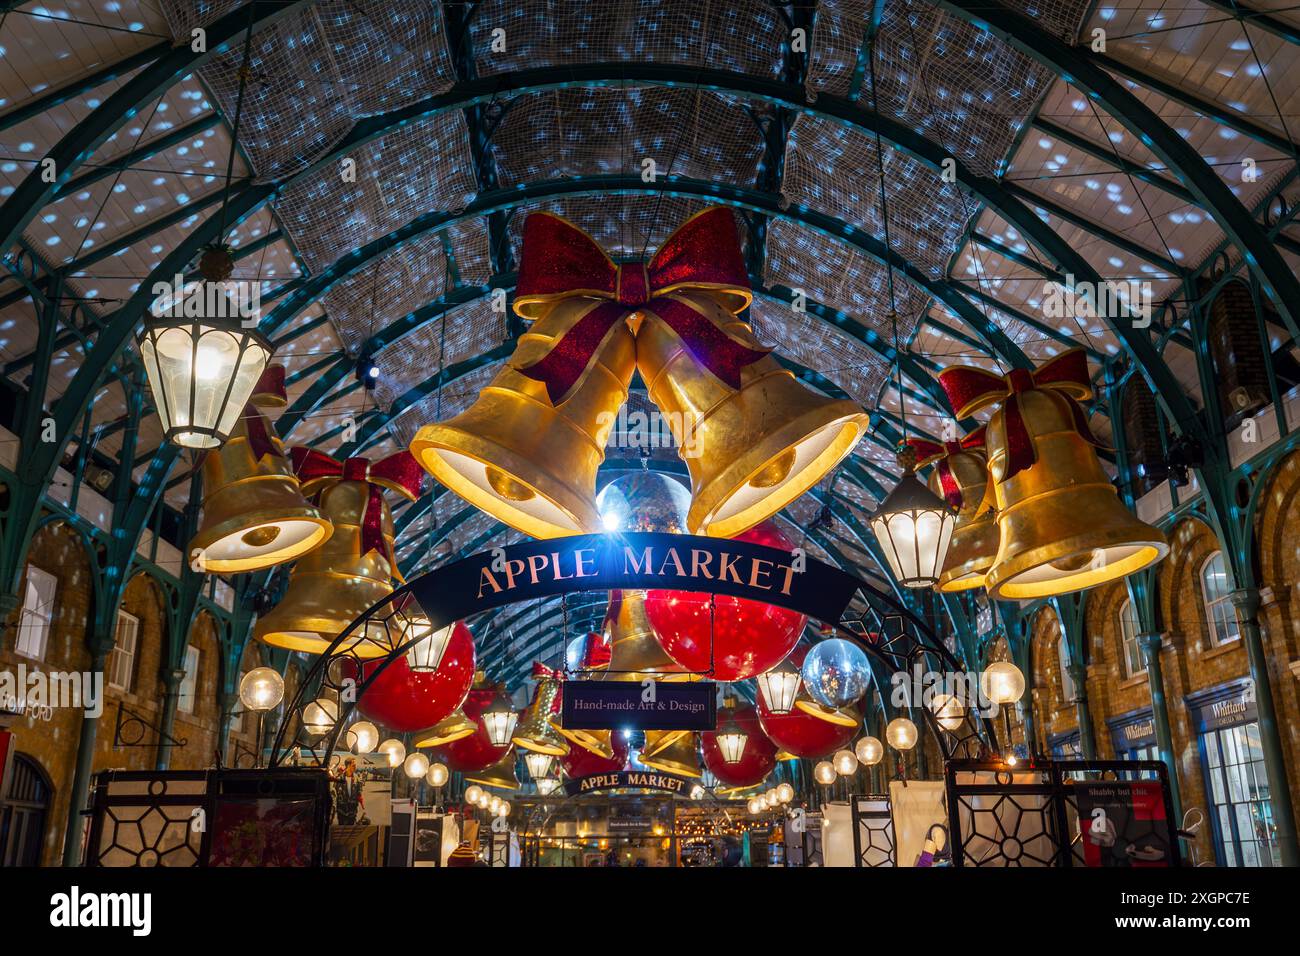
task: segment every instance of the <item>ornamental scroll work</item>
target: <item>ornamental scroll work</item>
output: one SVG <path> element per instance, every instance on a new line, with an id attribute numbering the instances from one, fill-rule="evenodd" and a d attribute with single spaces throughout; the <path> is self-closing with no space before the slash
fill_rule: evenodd
<path id="1" fill-rule="evenodd" d="M 440 568 L 410 582 L 409 588 L 435 628 L 486 610 L 541 597 L 593 590 L 672 589 L 728 595 L 784 607 L 823 621 L 838 622 L 859 584 L 854 577 L 808 556 L 741 542 L 700 536 L 654 533 L 630 533 L 618 535 L 595 534 L 524 543 L 480 554 Z"/>

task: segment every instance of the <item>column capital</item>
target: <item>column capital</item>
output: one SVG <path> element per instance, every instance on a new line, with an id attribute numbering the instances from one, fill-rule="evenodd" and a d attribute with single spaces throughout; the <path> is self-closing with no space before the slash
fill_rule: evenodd
<path id="1" fill-rule="evenodd" d="M 1165 638 L 1165 632 L 1152 632 L 1138 633 L 1137 638 L 1141 647 L 1148 650 L 1158 651 L 1164 646 Z"/>
<path id="2" fill-rule="evenodd" d="M 1235 608 L 1240 612 L 1244 623 L 1253 622 L 1257 619 L 1261 603 L 1261 594 L 1258 588 L 1250 587 L 1236 589 L 1230 592 L 1230 599 Z"/>

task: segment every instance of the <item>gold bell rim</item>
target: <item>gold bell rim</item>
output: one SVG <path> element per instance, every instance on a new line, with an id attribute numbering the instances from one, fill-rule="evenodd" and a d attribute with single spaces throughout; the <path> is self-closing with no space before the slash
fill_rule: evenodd
<path id="1" fill-rule="evenodd" d="M 246 514 L 201 531 L 188 543 L 191 555 L 197 550 L 202 554 L 203 567 L 208 571 L 228 573 L 258 570 L 289 562 L 314 550 L 325 543 L 334 533 L 333 523 L 322 517 L 316 509 L 308 507 L 287 512 L 283 511 Z M 211 552 L 219 550 L 221 543 L 233 538 L 240 538 L 261 528 L 286 525 L 290 523 L 311 526 L 311 530 L 303 529 L 306 533 L 271 550 L 244 558 L 227 559 L 212 557 Z"/>
<path id="2" fill-rule="evenodd" d="M 1085 547 L 1071 549 L 1061 553 L 1058 544 L 1042 547 L 1018 556 L 1012 567 L 1007 563 L 997 564 L 988 572 L 985 584 L 992 599 L 1029 600 L 1086 590 L 1117 579 L 1121 579 L 1163 559 L 1169 552 L 1169 544 L 1163 540 L 1145 541 L 1126 540 L 1107 544 L 1094 542 Z M 1026 581 L 1025 578 L 1058 562 L 1076 560 L 1095 555 L 1097 551 L 1122 553 L 1115 560 L 1105 559 L 1099 567 L 1088 567 L 1074 573 L 1064 573 L 1048 578 Z"/>
<path id="3" fill-rule="evenodd" d="M 536 539 L 548 539 L 598 530 L 599 518 L 592 502 L 584 501 L 569 489 L 549 480 L 537 480 L 536 463 L 527 461 L 509 449 L 466 430 L 444 423 L 423 426 L 408 447 L 421 466 L 437 480 L 467 502 L 515 529 Z M 507 499 L 492 493 L 455 468 L 447 456 L 455 456 L 470 462 L 483 470 L 485 484 L 487 468 L 498 470 L 529 489 L 538 500 L 544 502 L 554 513 L 549 520 L 512 505 Z"/>
<path id="4" fill-rule="evenodd" d="M 687 525 L 692 532 L 715 537 L 733 537 L 746 531 L 777 512 L 802 495 L 852 451 L 867 429 L 869 418 L 858 406 L 848 400 L 834 400 L 812 409 L 792 419 L 768 437 L 768 442 L 781 449 L 756 467 L 750 467 L 742 458 L 722 471 L 695 498 L 688 513 Z M 827 432 L 834 432 L 823 447 L 806 462 L 799 463 L 797 453 L 788 478 L 769 493 L 757 493 L 753 501 L 729 513 L 727 508 L 750 484 L 753 478 L 790 450 L 810 445 Z"/>
<path id="5" fill-rule="evenodd" d="M 542 738 L 527 738 L 519 736 L 514 736 L 511 741 L 519 748 L 532 752 L 553 756 L 564 756 L 569 752 L 569 748 L 561 743 L 551 743 Z"/>
<path id="6" fill-rule="evenodd" d="M 642 762 L 646 763 L 645 756 L 655 756 L 668 748 L 692 732 L 683 730 L 679 731 L 652 731 L 646 733 L 646 745 L 642 751 Z M 656 734 L 654 748 L 650 747 L 650 734 Z"/>
<path id="7" fill-rule="evenodd" d="M 564 728 L 556 722 L 552 722 L 552 726 L 567 739 L 582 748 L 604 759 L 612 759 L 614 754 L 611 742 L 611 730 L 572 730 Z"/>
<path id="8" fill-rule="evenodd" d="M 298 631 L 276 630 L 257 635 L 258 640 L 270 646 L 318 655 L 323 654 L 337 635 L 326 637 L 320 633 L 305 629 Z M 389 653 L 388 649 L 363 641 L 359 636 L 352 644 L 344 643 L 335 649 L 335 654 L 351 653 L 360 658 L 371 659 L 382 657 Z"/>
<path id="9" fill-rule="evenodd" d="M 657 760 L 653 757 L 648 759 L 643 754 L 639 760 L 642 764 L 653 769 L 668 773 L 672 773 L 684 777 L 697 779 L 702 777 L 703 773 L 699 767 L 672 760 Z"/>
<path id="10" fill-rule="evenodd" d="M 795 704 L 799 709 L 812 716 L 830 723 L 842 726 L 856 727 L 860 718 L 850 713 L 846 708 L 830 709 L 811 699 L 798 699 Z"/>
<path id="11" fill-rule="evenodd" d="M 413 748 L 438 747 L 473 735 L 478 727 L 459 710 L 433 726 L 416 732 Z"/>

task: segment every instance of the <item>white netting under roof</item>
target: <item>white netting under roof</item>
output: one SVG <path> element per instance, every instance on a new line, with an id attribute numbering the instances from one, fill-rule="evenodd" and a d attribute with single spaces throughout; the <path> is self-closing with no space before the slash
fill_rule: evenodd
<path id="1" fill-rule="evenodd" d="M 695 2 L 655 5 L 639 0 L 604 0 L 598 3 L 555 0 L 490 0 L 475 5 L 470 33 L 475 66 L 480 75 L 491 75 L 553 65 L 600 62 L 645 62 L 687 65 L 776 77 L 781 71 L 789 33 L 779 13 L 768 0 L 699 0 Z M 505 52 L 492 52 L 494 30 L 504 30 Z"/>
<path id="2" fill-rule="evenodd" d="M 703 91 L 667 88 L 603 88 L 564 89 L 528 94 L 511 101 L 491 144 L 502 185 L 571 176 L 620 174 L 641 177 L 643 159 L 654 159 L 658 176 L 672 175 L 739 185 L 754 184 L 763 149 L 762 134 L 738 98 Z"/>
<path id="3" fill-rule="evenodd" d="M 776 356 L 788 358 L 825 376 L 864 406 L 874 406 L 879 388 L 890 371 L 878 354 L 825 321 L 806 312 L 797 312 L 791 305 L 759 297 L 750 309 L 749 317 L 760 339 L 767 345 L 776 349 Z"/>
<path id="4" fill-rule="evenodd" d="M 789 202 L 808 206 L 864 229 L 883 241 L 884 232 L 879 189 L 880 178 L 875 136 L 847 128 L 833 121 L 800 114 L 789 133 L 781 192 Z M 977 202 L 966 197 L 955 185 L 943 183 L 937 172 L 882 142 L 890 247 L 935 278 L 942 276 L 970 216 L 978 210 Z"/>
<path id="5" fill-rule="evenodd" d="M 445 313 L 445 335 L 443 318 L 435 319 L 383 349 L 374 357 L 381 374 L 374 393 L 378 402 L 386 406 L 411 388 L 436 376 L 440 368 L 448 368 L 500 345 L 506 338 L 505 316 L 493 310 L 491 297 L 484 297 Z M 446 408 L 446 397 L 444 393 L 444 412 Z"/>
<path id="6" fill-rule="evenodd" d="M 546 211 L 562 217 L 585 231 L 613 258 L 639 258 L 644 254 L 652 257 L 670 233 L 692 216 L 712 205 L 708 201 L 666 196 L 599 196 L 566 198 L 515 210 L 508 228 L 509 244 L 517 251 L 521 248 L 522 232 L 527 218 L 532 212 Z M 735 215 L 738 237 L 743 252 L 748 242 L 748 230 L 742 216 Z"/>
<path id="7" fill-rule="evenodd" d="M 440 6 L 425 0 L 389 0 L 385 3 L 359 3 L 354 0 L 318 0 L 255 35 L 250 49 L 251 78 L 246 86 L 240 121 L 240 140 L 261 180 L 276 179 L 302 168 L 342 139 L 360 118 L 384 112 L 447 90 L 454 82 Z M 244 51 L 241 41 L 215 57 L 199 71 L 233 123 Z M 191 26 L 215 19 L 210 10 L 195 11 L 195 4 L 168 0 L 165 10 L 176 34 L 188 39 Z"/>
<path id="8" fill-rule="evenodd" d="M 847 313 L 888 340 L 894 332 L 885 321 L 890 308 L 886 269 L 874 260 L 845 243 L 788 220 L 775 220 L 769 225 L 764 280 L 767 285 L 783 285 L 804 291 L 808 298 Z M 898 333 L 901 341 L 908 341 L 917 316 L 927 303 L 929 297 L 895 271 L 895 301 L 899 322 Z"/>
<path id="9" fill-rule="evenodd" d="M 388 324 L 443 296 L 448 270 L 446 247 L 450 244 L 453 260 L 452 279 L 471 286 L 487 283 L 491 273 L 488 251 L 488 234 L 484 221 L 478 218 L 455 224 L 447 229 L 422 235 L 374 261 L 373 265 L 349 275 L 329 290 L 320 300 L 350 354 Z"/>
<path id="10" fill-rule="evenodd" d="M 981 174 L 995 174 L 1026 119 L 1055 76 L 986 31 L 960 21 L 919 0 L 888 0 L 875 46 L 876 101 L 882 115 L 899 118 Z M 863 25 L 870 14 L 871 0 L 823 0 L 818 7 L 807 85 L 808 91 L 848 95 L 864 35 Z M 1087 2 L 1036 4 L 1032 5 L 1047 17 L 1047 24 L 1053 31 L 1081 21 L 1088 6 Z M 866 109 L 872 108 L 873 100 L 869 74 L 862 81 L 859 102 Z"/>
<path id="11" fill-rule="evenodd" d="M 401 411 L 389 421 L 388 428 L 395 442 L 402 447 L 407 447 L 422 426 L 451 418 L 469 407 L 500 369 L 503 363 L 496 362 L 484 366 L 457 378 L 444 383 L 441 390 L 441 407 L 437 391 L 432 392 L 415 404 Z M 433 372 L 436 376 L 436 363 Z"/>
<path id="12" fill-rule="evenodd" d="M 456 212 L 464 208 L 476 193 L 466 124 L 462 113 L 441 115 L 401 128 L 358 149 L 352 156 L 356 161 L 356 182 L 344 182 L 339 168 L 327 168 L 288 187 L 275 205 L 282 225 L 292 237 L 299 253 L 312 271 L 319 271 L 345 254 L 395 230 L 426 213 L 438 211 Z"/>

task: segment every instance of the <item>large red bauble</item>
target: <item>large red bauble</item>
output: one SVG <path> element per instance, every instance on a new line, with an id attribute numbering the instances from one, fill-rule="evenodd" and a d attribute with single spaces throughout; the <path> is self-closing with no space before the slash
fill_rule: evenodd
<path id="1" fill-rule="evenodd" d="M 736 722 L 747 736 L 746 742 L 739 761 L 735 763 L 725 761 L 717 741 L 717 731 L 704 732 L 701 736 L 703 760 L 705 765 L 721 783 L 735 787 L 748 787 L 762 782 L 775 769 L 777 748 L 765 735 L 753 707 L 747 705 L 737 707 L 733 712 Z M 722 726 L 725 718 L 720 714 L 718 723 Z"/>
<path id="2" fill-rule="evenodd" d="M 463 713 L 478 726 L 475 733 L 437 748 L 434 754 L 452 770 L 464 773 L 481 771 L 498 761 L 512 745 L 508 742 L 500 747 L 494 746 L 489 739 L 485 725 L 481 722 L 481 715 L 495 701 L 496 687 L 489 686 L 471 689 L 462 706 Z"/>
<path id="3" fill-rule="evenodd" d="M 599 774 L 616 772 L 625 769 L 630 744 L 622 732 L 616 729 L 611 734 L 610 744 L 614 755 L 610 758 L 604 758 L 570 741 L 570 752 L 560 758 L 560 765 L 568 778 L 573 779 Z"/>
<path id="4" fill-rule="evenodd" d="M 807 617 L 796 612 L 769 604 L 723 595 L 714 596 L 714 613 L 710 615 L 710 595 L 696 592 L 654 590 L 649 592 L 646 601 L 646 612 L 664 651 L 677 663 L 690 671 L 705 672 L 713 665 L 713 678 L 722 681 L 735 681 L 760 674 L 779 664 L 796 644 L 804 629 Z M 792 546 L 771 521 L 766 521 L 737 536 L 734 540 L 790 551 Z M 773 584 L 778 572 L 773 570 Z"/>
<path id="5" fill-rule="evenodd" d="M 433 672 L 415 672 L 410 669 L 406 654 L 402 654 L 383 670 L 357 701 L 358 710 L 368 719 L 393 732 L 406 733 L 430 727 L 449 715 L 464 702 L 473 680 L 475 665 L 475 649 L 469 629 L 462 622 L 457 622 L 439 667 Z M 362 665 L 363 678 L 374 672 L 381 662 L 371 661 Z"/>

